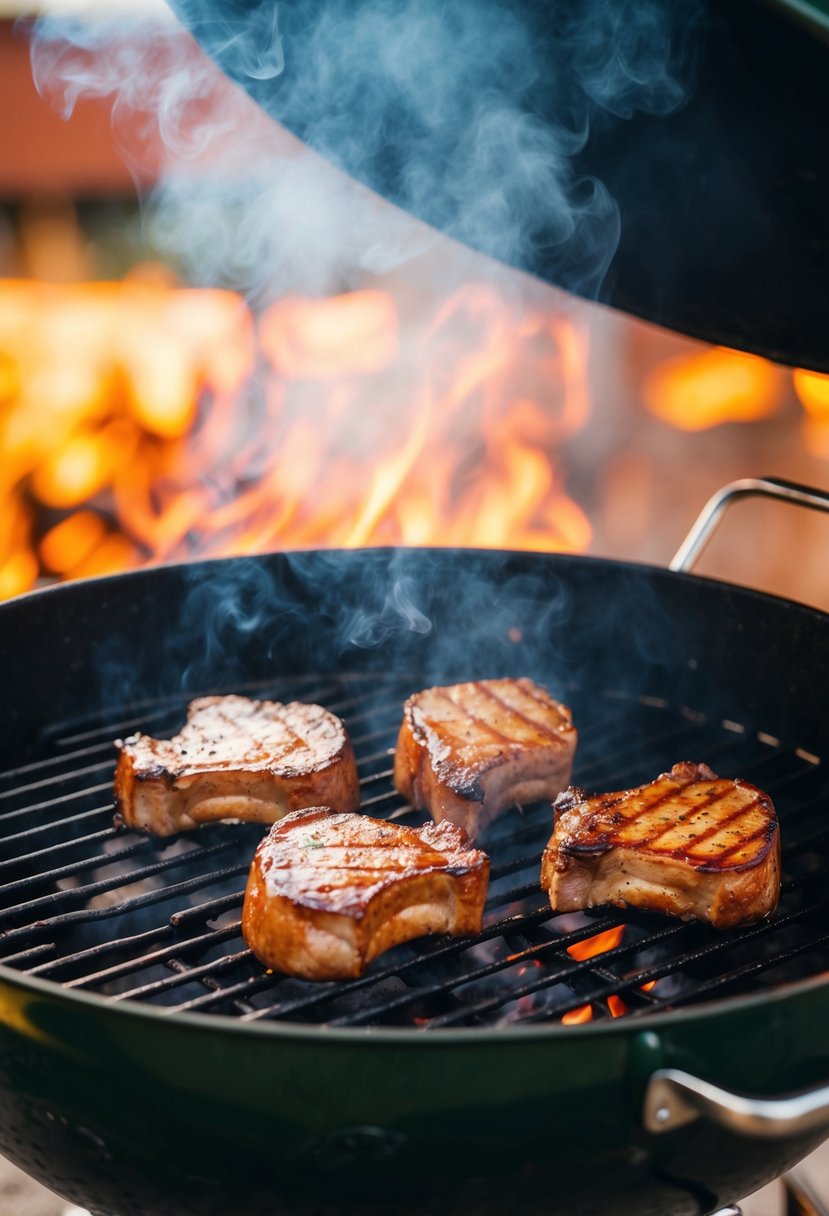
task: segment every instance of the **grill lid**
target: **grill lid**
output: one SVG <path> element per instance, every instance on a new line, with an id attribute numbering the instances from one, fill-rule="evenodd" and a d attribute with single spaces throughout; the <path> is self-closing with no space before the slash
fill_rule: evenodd
<path id="1" fill-rule="evenodd" d="M 342 169 L 421 219 L 485 253 L 561 286 L 686 333 L 817 370 L 829 372 L 829 346 L 824 321 L 829 305 L 829 146 L 824 136 L 829 120 L 829 46 L 779 12 L 804 7 L 780 3 L 775 11 L 739 0 L 656 0 L 632 6 L 620 0 L 553 5 L 546 0 L 512 0 L 455 7 L 458 30 L 442 27 L 448 6 L 388 2 L 364 7 L 323 0 L 243 4 L 236 0 L 172 0 L 173 7 L 209 55 L 273 117 Z M 473 48 L 465 21 L 473 12 L 485 36 Z M 563 155 L 560 168 L 549 176 L 537 166 Z M 482 174 L 472 182 L 468 165 L 479 158 Z M 375 24 L 363 46 L 366 13 Z M 566 220 L 555 199 L 568 198 Z M 415 26 L 413 38 L 402 40 L 407 24 Z M 581 35 L 597 29 L 592 43 Z"/>

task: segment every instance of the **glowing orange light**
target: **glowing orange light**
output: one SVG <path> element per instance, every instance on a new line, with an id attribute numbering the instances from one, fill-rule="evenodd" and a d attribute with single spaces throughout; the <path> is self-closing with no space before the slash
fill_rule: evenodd
<path id="1" fill-rule="evenodd" d="M 38 563 L 33 553 L 29 551 L 23 551 L 12 555 L 0 564 L 0 599 L 10 598 L 28 591 L 34 587 L 38 573 Z"/>
<path id="2" fill-rule="evenodd" d="M 114 570 L 144 561 L 317 545 L 426 544 L 583 551 L 591 541 L 590 523 L 565 491 L 556 462 L 556 447 L 575 433 L 588 417 L 587 346 L 583 331 L 570 316 L 511 311 L 492 287 L 473 283 L 439 304 L 436 316 L 408 323 L 406 344 L 400 343 L 398 305 L 389 293 L 361 290 L 327 300 L 287 298 L 266 309 L 256 326 L 242 299 L 230 292 L 179 288 L 151 267 L 121 283 L 51 285 L 0 280 L 0 495 L 73 514 L 49 531 L 36 549 L 44 569 L 66 578 Z M 0 563 L 30 546 L 28 521 L 24 533 L 0 542 Z M 18 588 L 26 579 L 19 573 L 4 584 Z"/>
<path id="3" fill-rule="evenodd" d="M 813 416 L 825 421 L 829 421 L 829 375 L 812 372 L 797 368 L 793 373 L 793 384 L 798 397 L 806 411 Z"/>
<path id="4" fill-rule="evenodd" d="M 748 422 L 769 416 L 782 400 L 783 373 L 766 359 L 720 347 L 665 361 L 650 372 L 643 385 L 643 397 L 649 411 L 671 425 L 685 431 L 698 431 L 729 422 Z"/>
<path id="5" fill-rule="evenodd" d="M 612 993 L 607 999 L 607 1006 L 612 1018 L 623 1016 L 628 1011 L 628 1007 L 620 997 Z"/>
<path id="6" fill-rule="evenodd" d="M 561 1023 L 565 1025 L 570 1025 L 586 1023 L 593 1019 L 592 1005 L 579 1006 L 579 1007 L 564 1014 L 561 1019 Z"/>
<path id="7" fill-rule="evenodd" d="M 99 436 L 93 433 L 73 435 L 65 444 L 38 467 L 32 477 L 32 487 L 37 498 L 46 505 L 57 508 L 73 507 L 91 498 L 107 484 L 111 471 L 109 455 Z"/>
<path id="8" fill-rule="evenodd" d="M 125 536 L 116 533 L 107 535 L 97 547 L 81 562 L 72 571 L 72 577 L 83 578 L 119 573 L 135 566 L 138 556 L 133 545 Z"/>
<path id="9" fill-rule="evenodd" d="M 345 376 L 373 374 L 387 367 L 397 351 L 398 339 L 397 310 L 391 297 L 384 292 L 365 290 L 326 299 L 285 298 L 269 308 L 260 321 L 259 333 L 262 346 L 278 373 L 289 379 L 329 380 Z"/>
<path id="10" fill-rule="evenodd" d="M 583 941 L 567 947 L 567 953 L 575 960 L 582 961 L 613 949 L 621 942 L 625 929 L 625 925 L 618 925 Z"/>
<path id="11" fill-rule="evenodd" d="M 802 430 L 806 448 L 814 455 L 824 459 L 829 458 L 829 376 L 800 369 L 793 371 L 793 386 L 805 412 Z"/>
<path id="12" fill-rule="evenodd" d="M 101 542 L 106 531 L 106 526 L 101 516 L 89 511 L 77 511 L 49 530 L 42 538 L 39 548 L 41 558 L 46 566 L 55 573 L 66 574 L 81 564 Z"/>
<path id="13" fill-rule="evenodd" d="M 657 981 L 653 980 L 645 983 L 640 986 L 642 992 L 650 992 L 654 988 Z"/>

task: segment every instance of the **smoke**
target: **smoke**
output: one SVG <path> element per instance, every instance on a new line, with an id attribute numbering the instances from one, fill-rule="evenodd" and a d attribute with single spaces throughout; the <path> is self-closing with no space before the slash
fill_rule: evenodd
<path id="1" fill-rule="evenodd" d="M 236 287 L 255 303 L 292 290 L 322 293 L 348 286 L 361 273 L 387 271 L 420 254 L 436 241 L 436 229 L 509 265 L 533 270 L 582 295 L 597 296 L 619 239 L 619 211 L 602 183 L 576 166 L 596 120 L 667 113 L 683 102 L 696 0 L 578 0 L 557 6 L 521 0 L 474 0 L 449 6 L 440 0 L 282 0 L 249 5 L 177 0 L 182 20 L 224 71 L 305 144 L 281 138 L 239 89 L 217 83 L 221 75 L 173 21 L 95 15 L 94 19 L 45 16 L 34 24 L 31 41 L 34 82 L 69 116 L 80 97 L 109 97 L 120 146 L 139 183 L 152 176 L 158 183 L 145 195 L 146 219 L 153 240 L 183 263 L 192 282 Z M 378 189 L 400 207 L 379 206 L 354 180 Z"/>
<path id="2" fill-rule="evenodd" d="M 448 236 L 505 264 L 530 270 L 582 295 L 598 297 L 619 238 L 619 210 L 602 182 L 579 167 L 593 125 L 643 114 L 666 114 L 682 103 L 692 56 L 688 48 L 699 0 L 461 0 L 301 0 L 246 3 L 176 0 L 180 16 L 210 57 L 171 19 L 95 15 L 94 19 L 42 16 L 30 32 L 34 80 L 68 118 L 81 97 L 111 98 L 113 129 L 140 191 L 151 242 L 176 258 L 193 284 L 226 286 L 242 292 L 254 308 L 286 293 L 327 294 L 411 262 Z M 313 565 L 314 594 L 282 595 L 255 565 L 234 565 L 227 583 L 196 568 L 170 648 L 196 635 L 203 639 L 202 653 L 187 660 L 186 685 L 208 687 L 218 662 L 246 637 L 257 637 L 265 665 L 274 662 L 268 626 L 279 604 L 290 617 L 299 654 L 310 602 L 332 615 L 324 633 L 337 653 L 383 650 L 396 640 L 429 638 L 433 627 L 428 597 L 396 560 L 378 559 L 365 567 L 372 580 L 345 610 L 335 560 L 329 583 Z M 505 638 L 516 621 L 513 599 L 502 614 L 489 581 L 469 576 L 468 567 L 453 589 L 458 617 L 471 623 L 465 640 L 466 676 L 494 673 L 491 637 Z M 570 606 L 566 592 L 534 600 L 535 588 L 527 588 L 527 613 L 545 633 L 551 613 L 559 627 Z M 433 637 L 434 679 L 452 663 Z M 439 258 L 428 261 L 430 275 L 458 273 Z M 321 662 L 314 627 L 308 662 Z M 291 559 L 293 573 L 304 579 L 303 557 Z M 366 186 L 378 190 L 397 206 L 379 200 Z"/>

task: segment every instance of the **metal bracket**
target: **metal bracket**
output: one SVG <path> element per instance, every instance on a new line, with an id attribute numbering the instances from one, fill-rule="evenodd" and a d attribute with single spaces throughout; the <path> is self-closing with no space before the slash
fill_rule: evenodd
<path id="1" fill-rule="evenodd" d="M 644 1125 L 648 1131 L 659 1134 L 667 1132 L 703 1117 L 730 1131 L 759 1138 L 781 1139 L 829 1128 L 829 1085 L 783 1098 L 764 1099 L 735 1094 L 679 1070 L 663 1069 L 653 1074 L 646 1089 L 643 1114 Z"/>
<path id="2" fill-rule="evenodd" d="M 669 564 L 669 570 L 687 572 L 691 570 L 710 539 L 715 528 L 727 507 L 738 498 L 759 496 L 777 499 L 823 512 L 829 513 L 829 493 L 821 490 L 778 478 L 746 478 L 728 484 L 711 497 Z"/>

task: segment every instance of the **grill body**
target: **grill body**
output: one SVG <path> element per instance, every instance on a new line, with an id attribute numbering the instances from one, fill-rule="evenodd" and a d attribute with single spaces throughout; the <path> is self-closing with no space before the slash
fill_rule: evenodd
<path id="1" fill-rule="evenodd" d="M 807 968 L 752 985 L 756 961 L 736 989 L 704 986 L 687 1002 L 584 1025 L 481 1025 L 420 1031 L 414 1026 L 337 1026 L 187 1013 L 95 994 L 31 974 L 12 957 L 0 975 L 0 1149 L 71 1200 L 110 1216 L 147 1216 L 151 1213 L 452 1213 L 602 1211 L 698 1214 L 747 1193 L 798 1160 L 819 1137 L 762 1144 L 715 1130 L 702 1121 L 660 1138 L 645 1133 L 640 1115 L 644 1086 L 656 1068 L 677 1066 L 733 1090 L 772 1096 L 829 1078 L 825 1033 L 829 998 L 819 946 L 823 920 L 815 913 Z M 800 606 L 692 577 L 591 559 L 446 551 L 375 551 L 274 556 L 154 570 L 51 590 L 0 608 L 0 659 L 6 674 L 0 761 L 6 774 L 24 768 L 31 785 L 63 737 L 142 716 L 146 707 L 206 691 L 303 678 L 314 672 L 379 683 L 412 671 L 422 682 L 529 673 L 557 690 L 569 686 L 585 708 L 612 695 L 613 715 L 630 726 L 627 763 L 639 780 L 657 752 L 643 734 L 639 758 L 636 706 L 669 704 L 703 734 L 682 737 L 683 746 L 710 739 L 707 723 L 737 725 L 752 740 L 808 764 L 818 820 L 827 729 L 816 670 L 827 643 L 827 617 Z M 13 903 L 2 956 L 41 947 L 42 939 L 19 940 Z M 789 840 L 802 830 L 802 803 L 792 804 Z M 799 772 L 783 766 L 781 783 L 798 790 Z"/>

